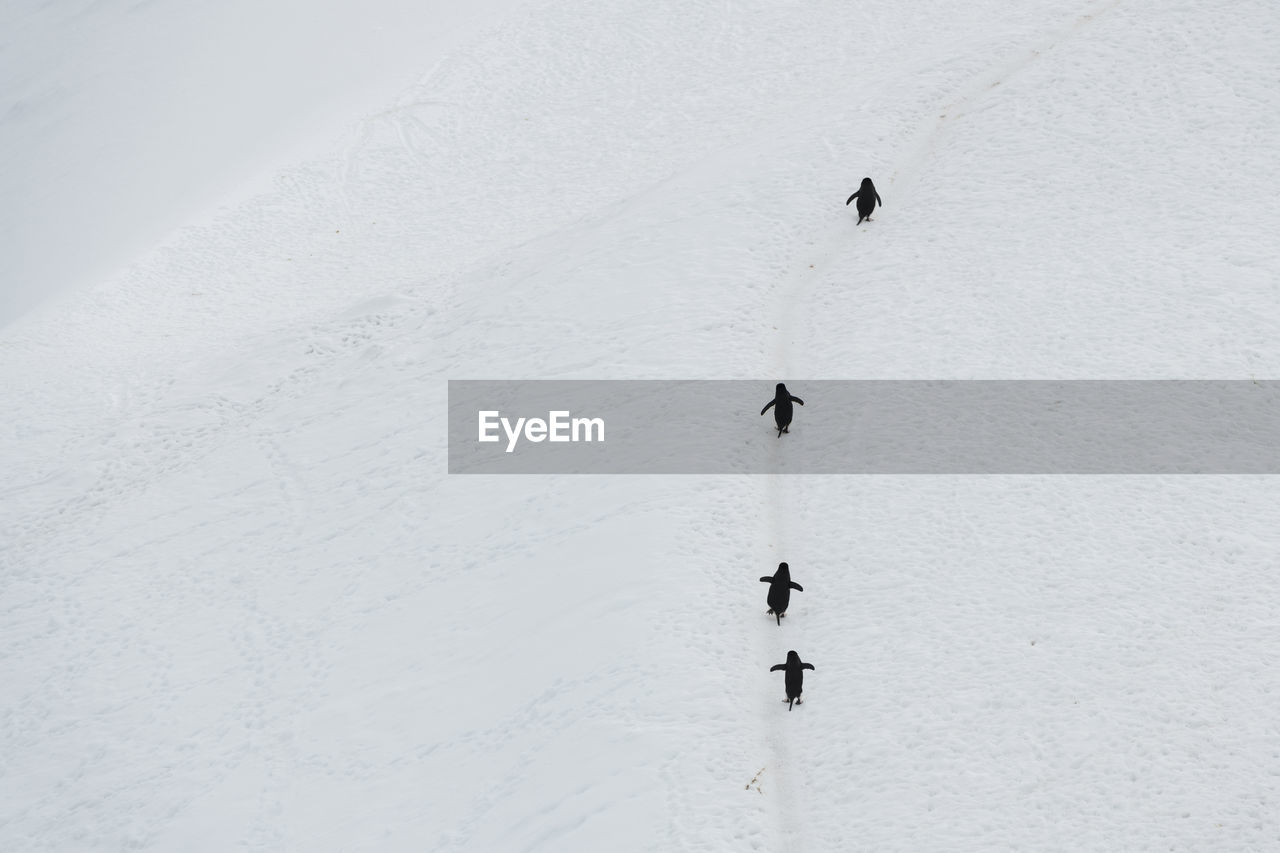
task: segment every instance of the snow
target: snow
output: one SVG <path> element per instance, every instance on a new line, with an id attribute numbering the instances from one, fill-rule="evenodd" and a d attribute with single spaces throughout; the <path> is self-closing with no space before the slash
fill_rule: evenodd
<path id="1" fill-rule="evenodd" d="M 434 12 L 388 2 L 315 14 L 170 3 L 12 6 L 5 13 L 4 222 L 8 305 L 57 290 L 0 332 L 0 850 L 153 850 L 1270 850 L 1280 835 L 1280 731 L 1271 712 L 1280 679 L 1275 479 L 1261 476 L 447 476 L 447 379 L 752 379 L 762 387 L 751 421 L 775 444 L 769 419 L 755 416 L 779 379 L 806 401 L 790 439 L 817 417 L 806 379 L 1271 378 L 1279 373 L 1277 222 L 1278 19 L 1266 2 L 732 2 L 472 4 L 422 51 L 415 42 Z M 801 585 L 781 629 L 765 613 L 763 576 L 785 559 Z M 188 74 L 214 105 L 250 101 L 218 123 L 171 113 Z M 803 705 L 788 714 L 778 672 L 789 648 L 811 663 Z M 885 204 L 860 227 L 843 202 L 868 174 Z M 13 107 L 24 85 L 45 91 L 50 121 Z M 315 29 L 295 45 L 266 35 L 296 17 Z M 184 188 L 160 199 L 168 174 Z"/>
<path id="2" fill-rule="evenodd" d="M 393 89 L 409 84 L 452 48 L 514 4 L 511 0 L 476 0 L 464 5 L 386 0 L 314 3 L 280 0 L 265 5 L 242 0 L 175 2 L 104 0 L 54 3 L 14 0 L 0 10 L 0 163 L 0 193 L 7 201 L 0 214 L 0 325 L 6 324 L 51 295 L 108 276 L 166 238 L 175 224 L 200 218 L 211 207 L 231 206 L 258 191 L 271 172 L 302 157 L 319 156 L 336 143 L 348 121 Z"/>

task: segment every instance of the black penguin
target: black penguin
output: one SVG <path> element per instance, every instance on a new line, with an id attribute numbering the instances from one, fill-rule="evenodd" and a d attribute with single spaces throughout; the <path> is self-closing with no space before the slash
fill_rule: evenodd
<path id="1" fill-rule="evenodd" d="M 773 577 L 766 576 L 760 578 L 760 582 L 770 583 L 770 587 L 767 597 L 767 602 L 770 608 L 768 613 L 774 615 L 780 627 L 780 618 L 784 615 L 789 603 L 791 589 L 803 592 L 803 587 L 791 581 L 789 571 L 789 565 L 782 561 Z"/>
<path id="2" fill-rule="evenodd" d="M 883 204 L 870 178 L 865 176 L 858 191 L 852 194 L 846 202 L 846 206 L 855 199 L 859 199 L 856 208 L 859 215 L 858 225 L 865 219 L 871 222 L 871 215 L 877 204 Z"/>
<path id="3" fill-rule="evenodd" d="M 770 671 L 785 670 L 785 688 L 789 706 L 788 710 L 792 710 L 792 703 L 798 704 L 802 703 L 801 697 L 803 680 L 803 669 L 815 670 L 815 667 L 810 663 L 805 663 L 800 660 L 798 653 L 793 650 L 788 652 L 787 663 L 772 666 Z"/>
<path id="4" fill-rule="evenodd" d="M 775 407 L 775 422 L 779 438 L 783 432 L 789 432 L 788 428 L 793 418 L 793 409 L 792 402 L 804 405 L 803 399 L 790 395 L 783 383 L 777 383 L 775 391 L 775 398 L 763 407 L 760 413 L 762 415 L 771 407 Z"/>

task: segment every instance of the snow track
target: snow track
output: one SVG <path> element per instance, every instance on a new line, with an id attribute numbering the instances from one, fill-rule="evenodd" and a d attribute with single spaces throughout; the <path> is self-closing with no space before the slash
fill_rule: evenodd
<path id="1" fill-rule="evenodd" d="M 768 479 L 767 526 L 775 542 L 788 544 L 781 559 L 793 560 L 793 572 L 818 595 L 800 596 L 802 602 L 819 601 L 798 629 L 796 621 L 762 666 L 783 659 L 787 648 L 799 648 L 802 658 L 817 662 L 819 671 L 808 680 L 806 694 L 829 684 L 836 688 L 824 696 L 824 707 L 806 712 L 822 718 L 817 736 L 790 715 L 765 714 L 773 720 L 771 778 L 778 790 L 773 803 L 781 833 L 788 847 L 802 850 L 808 840 L 823 849 L 950 849 L 959 843 L 973 845 L 973 849 L 1058 849 L 1066 838 L 1085 839 L 1100 850 L 1117 843 L 1127 846 L 1161 835 L 1174 844 L 1185 838 L 1185 830 L 1167 828 L 1147 810 L 1154 805 L 1136 791 L 1128 792 L 1145 826 L 1094 836 L 1085 825 L 1070 833 L 1061 833 L 1061 812 L 1046 813 L 1038 802 L 1029 824 L 1014 801 L 1022 795 L 1045 801 L 1071 787 L 1064 774 L 1089 776 L 1079 762 L 1057 779 L 1023 778 L 1007 794 L 1002 790 L 1009 780 L 979 782 L 981 793 L 962 807 L 987 814 L 968 840 L 947 814 L 967 797 L 963 791 L 946 784 L 926 787 L 923 810 L 944 812 L 938 823 L 926 822 L 912 833 L 902 834 L 901 826 L 881 835 L 874 815 L 894 812 L 893 800 L 918 794 L 910 789 L 879 782 L 880 767 L 893 765 L 921 747 L 926 753 L 926 765 L 889 769 L 888 778 L 919 778 L 930 773 L 938 748 L 965 753 L 966 747 L 952 736 L 963 738 L 966 731 L 985 732 L 997 741 L 992 754 L 972 754 L 955 762 L 955 766 L 1005 765 L 1008 778 L 1079 745 L 1073 728 L 1079 723 L 1061 709 L 1027 708 L 1024 698 L 1009 698 L 993 691 L 983 699 L 984 712 L 1001 721 L 993 726 L 950 718 L 939 727 L 927 723 L 896 744 L 885 744 L 881 731 L 901 729 L 901 722 L 890 722 L 903 709 L 883 708 L 879 696 L 850 687 L 867 684 L 875 694 L 889 694 L 911 701 L 926 685 L 898 681 L 901 671 L 926 671 L 939 664 L 903 665 L 903 651 L 917 648 L 915 638 L 939 629 L 909 628 L 913 616 L 894 606 L 889 613 L 876 612 L 862 602 L 896 603 L 908 606 L 917 600 L 912 583 L 893 578 L 882 582 L 886 567 L 848 558 L 862 549 L 849 527 L 867 536 L 882 503 L 864 496 L 884 491 L 879 478 L 864 487 L 860 481 L 833 483 L 826 478 Z M 828 226 L 817 240 L 798 241 L 791 264 L 780 280 L 774 377 L 789 381 L 809 374 L 829 378 L 839 360 L 822 349 L 850 314 L 866 319 L 884 320 L 884 316 L 845 307 L 825 295 L 814 304 L 815 293 L 830 292 L 836 272 L 864 270 L 867 233 L 854 234 L 849 222 Z M 945 143 L 950 127 L 973 110 L 988 110 L 1004 90 L 998 89 L 1038 60 L 1055 57 L 1060 65 L 1098 17 L 1116 9 L 1117 3 L 1102 4 L 1077 17 L 1069 25 L 1040 37 L 1012 58 L 971 76 L 957 93 L 946 99 L 936 118 L 925 115 L 913 141 L 885 147 L 913 152 L 896 164 L 880 187 L 898 208 L 909 208 L 925 201 L 918 191 L 921 175 Z M 1024 687 L 1044 679 L 1021 671 L 1024 655 L 1011 656 L 997 645 L 973 653 L 973 661 L 943 665 L 943 669 L 976 670 L 968 680 L 959 680 L 921 701 L 921 708 L 942 708 L 955 697 L 991 689 L 993 671 Z M 941 621 L 941 642 L 935 650 L 943 656 L 971 644 L 974 636 L 1008 620 L 1010 613 L 986 613 L 953 634 L 949 627 L 954 611 L 928 591 L 918 609 Z M 948 511 L 929 515 L 944 526 L 957 525 L 956 534 L 964 540 L 956 550 L 977 559 L 990 547 L 991 530 L 970 516 L 969 500 L 961 497 L 946 502 Z M 1161 504 L 1171 493 L 1185 496 L 1185 481 L 1146 479 L 1141 485 L 1121 489 L 1137 494 L 1142 504 Z M 984 496 L 971 502 L 985 508 L 983 519 L 1000 500 L 970 478 L 940 478 L 942 486 L 959 496 L 976 492 Z M 1130 665 L 1103 647 L 1089 653 L 1104 668 Z M 1241 765 L 1226 762 L 1215 771 L 1240 781 L 1250 772 Z M 997 494 L 1007 489 L 1017 494 L 1022 478 L 992 478 Z M 1053 506 L 1060 490 L 1043 480 L 1050 494 L 1038 494 L 1031 505 Z M 977 603 L 971 596 L 983 583 L 967 576 L 956 594 Z M 1031 723 L 1006 712 L 1018 708 L 1048 717 Z M 820 401 L 797 412 L 797 423 L 802 436 L 804 419 L 814 416 Z M 897 534 L 904 530 L 904 520 L 895 514 L 883 525 Z M 1175 611 L 1188 605 L 1176 587 L 1169 604 Z M 1031 534 L 1042 547 L 1051 536 L 1061 536 L 1061 530 Z M 1043 648 L 1043 637 L 1026 640 L 1027 651 Z M 892 251 L 901 247 L 878 239 L 876 251 Z M 1061 581 L 1050 573 L 1040 582 L 1054 589 Z M 894 563 L 910 563 L 909 552 L 895 555 Z M 849 713 L 849 708 L 876 709 L 873 713 Z M 1210 700 L 1217 713 L 1235 714 Z M 902 91 L 881 98 L 888 103 L 901 97 Z M 1127 719 L 1114 727 L 1122 733 L 1130 723 Z M 1056 685 L 1045 681 L 1046 692 L 1056 693 Z M 1229 703 L 1250 701 L 1245 696 L 1226 700 Z M 1113 746 L 1127 736 L 1112 735 Z M 801 543 L 813 541 L 809 554 Z M 1248 492 L 1251 484 L 1235 483 Z M 798 348 L 808 357 L 793 355 Z M 1028 487 L 1038 493 L 1040 483 Z M 1061 525 L 1059 518 L 1045 525 Z"/>

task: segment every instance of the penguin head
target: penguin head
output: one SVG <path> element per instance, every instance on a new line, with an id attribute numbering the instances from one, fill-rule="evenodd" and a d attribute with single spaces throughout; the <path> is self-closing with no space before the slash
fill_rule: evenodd
<path id="1" fill-rule="evenodd" d="M 872 180 L 868 177 L 864 177 L 861 183 L 860 189 L 867 189 L 873 187 Z"/>
<path id="2" fill-rule="evenodd" d="M 798 654 L 795 650 L 788 651 L 787 660 L 787 665 L 797 665 L 801 662 Z"/>
<path id="3" fill-rule="evenodd" d="M 789 565 L 785 562 L 781 562 L 778 567 L 775 576 L 781 579 L 789 579 Z"/>
<path id="4" fill-rule="evenodd" d="M 785 386 L 785 384 L 780 382 L 781 383 L 777 383 L 775 390 L 777 394 L 786 394 L 787 392 Z"/>

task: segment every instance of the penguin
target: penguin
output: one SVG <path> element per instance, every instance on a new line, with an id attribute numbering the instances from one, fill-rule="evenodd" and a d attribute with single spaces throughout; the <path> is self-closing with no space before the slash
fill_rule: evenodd
<path id="1" fill-rule="evenodd" d="M 788 701 L 788 711 L 792 710 L 792 703 L 802 704 L 801 698 L 803 679 L 803 669 L 813 670 L 816 668 L 810 663 L 802 662 L 797 652 L 793 650 L 788 652 L 786 663 L 772 666 L 769 671 L 785 670 L 785 688 Z"/>
<path id="2" fill-rule="evenodd" d="M 865 219 L 872 222 L 871 215 L 878 203 L 883 204 L 870 178 L 865 176 L 858 191 L 852 194 L 846 202 L 846 207 L 855 199 L 859 199 L 856 208 L 859 215 L 858 226 Z"/>
<path id="3" fill-rule="evenodd" d="M 793 409 L 792 402 L 804 405 L 803 400 L 790 394 L 783 383 L 777 383 L 775 391 L 775 398 L 763 407 L 760 413 L 762 415 L 771 407 L 775 407 L 775 422 L 779 437 L 785 432 L 789 432 L 788 428 L 793 418 Z"/>
<path id="4" fill-rule="evenodd" d="M 791 588 L 801 592 L 804 588 L 790 579 L 788 563 L 782 562 L 773 576 L 765 576 L 760 578 L 760 582 L 769 583 L 770 587 L 767 597 L 767 602 L 770 608 L 768 613 L 775 616 L 777 623 L 780 627 L 780 620 L 784 615 L 789 603 Z"/>

